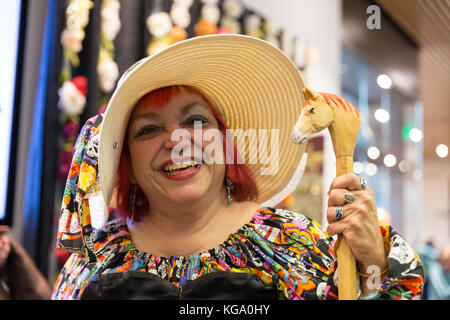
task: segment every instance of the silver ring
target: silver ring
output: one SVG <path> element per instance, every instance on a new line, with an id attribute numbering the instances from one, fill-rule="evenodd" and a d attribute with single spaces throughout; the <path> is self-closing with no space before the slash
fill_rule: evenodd
<path id="1" fill-rule="evenodd" d="M 345 203 L 350 203 L 354 201 L 355 199 L 354 195 L 350 192 L 348 192 L 344 194 L 344 199 Z"/>
<path id="2" fill-rule="evenodd" d="M 338 221 L 342 219 L 343 219 L 343 208 L 340 206 L 339 206 L 335 208 L 335 212 L 336 220 Z"/>
<path id="3" fill-rule="evenodd" d="M 363 190 L 367 188 L 367 180 L 365 178 L 361 177 L 360 178 L 360 188 Z"/>

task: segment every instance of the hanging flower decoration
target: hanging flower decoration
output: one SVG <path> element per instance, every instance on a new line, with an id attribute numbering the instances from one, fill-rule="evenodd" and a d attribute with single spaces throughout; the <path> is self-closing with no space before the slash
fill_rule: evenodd
<path id="1" fill-rule="evenodd" d="M 151 14 L 146 21 L 147 27 L 151 35 L 151 39 L 147 49 L 147 54 L 152 55 L 161 51 L 172 44 L 187 38 L 187 33 L 186 28 L 191 24 L 191 16 L 189 10 L 193 3 L 193 0 L 173 0 L 170 13 L 162 12 L 156 12 Z"/>
<path id="2" fill-rule="evenodd" d="M 241 25 L 238 21 L 242 15 L 244 11 L 244 9 L 240 1 L 241 0 L 225 0 L 223 3 L 223 7 L 224 13 L 220 23 L 222 28 L 227 30 L 231 33 L 240 34 L 242 30 Z"/>
<path id="3" fill-rule="evenodd" d="M 115 50 L 114 41 L 121 29 L 120 12 L 120 4 L 119 0 L 102 0 L 102 4 L 100 16 L 101 16 L 101 38 L 97 68 L 97 73 L 99 85 L 100 88 L 103 93 L 100 104 L 102 105 L 108 102 L 110 93 L 112 92 L 116 85 L 119 75 L 119 69 L 117 64 L 114 60 Z"/>
<path id="4" fill-rule="evenodd" d="M 86 103 L 87 85 L 86 87 L 87 81 L 86 77 L 82 76 L 78 76 L 69 81 L 66 81 L 58 91 L 59 101 L 58 106 L 62 113 L 68 116 L 67 121 L 73 121 L 73 117 L 77 116 L 82 113 L 83 110 Z"/>
<path id="5" fill-rule="evenodd" d="M 220 10 L 218 7 L 218 0 L 201 0 L 203 5 L 201 11 L 200 18 L 194 27 L 195 33 L 196 36 L 200 36 L 214 34 L 218 33 L 218 27 L 217 25 L 220 19 Z"/>
<path id="6" fill-rule="evenodd" d="M 79 67 L 79 59 L 77 54 L 82 51 L 82 43 L 85 37 L 85 32 L 84 30 L 89 21 L 89 13 L 95 4 L 90 0 L 70 0 L 65 12 L 66 18 L 66 26 L 61 35 L 61 43 L 63 47 L 64 57 L 64 61 L 69 61 L 75 67 Z"/>
<path id="7" fill-rule="evenodd" d="M 265 36 L 265 40 L 271 43 L 277 47 L 278 48 L 280 48 L 280 42 L 278 38 L 279 35 L 281 30 L 278 25 L 270 21 L 266 21 L 263 25 L 263 28 L 266 32 Z"/>
<path id="8" fill-rule="evenodd" d="M 120 2 L 117 0 L 102 0 L 101 19 L 101 31 L 103 36 L 107 39 L 111 41 L 115 39 L 119 32 L 121 28 L 120 13 Z"/>
<path id="9" fill-rule="evenodd" d="M 259 38 L 263 38 L 264 35 L 262 29 L 262 23 L 261 19 L 258 15 L 254 14 L 253 14 L 246 16 L 244 20 L 244 28 L 245 34 L 255 37 Z"/>
<path id="10" fill-rule="evenodd" d="M 85 109 L 88 83 L 86 76 L 72 77 L 72 69 L 79 67 L 80 62 L 78 55 L 83 49 L 82 43 L 85 38 L 85 32 L 84 30 L 89 22 L 89 13 L 95 4 L 90 0 L 70 0 L 65 11 L 65 27 L 60 36 L 60 40 L 63 50 L 63 66 L 59 78 L 61 86 L 58 90 L 58 102 L 57 107 L 61 112 L 60 125 L 61 123 L 60 148 L 58 157 L 59 165 L 57 176 L 60 181 L 64 182 L 70 169 L 74 144 L 78 135 L 80 128 L 79 117 Z"/>

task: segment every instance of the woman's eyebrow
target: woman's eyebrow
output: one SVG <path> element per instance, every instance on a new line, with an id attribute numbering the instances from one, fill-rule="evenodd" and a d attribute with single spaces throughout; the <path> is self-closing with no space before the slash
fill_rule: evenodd
<path id="1" fill-rule="evenodd" d="M 142 113 L 134 117 L 133 117 L 132 121 L 135 121 L 139 119 L 158 119 L 158 115 L 156 113 L 150 112 L 145 112 L 147 113 Z"/>

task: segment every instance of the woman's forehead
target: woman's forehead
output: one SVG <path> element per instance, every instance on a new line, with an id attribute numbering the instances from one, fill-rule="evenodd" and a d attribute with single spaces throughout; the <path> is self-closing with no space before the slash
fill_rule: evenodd
<path id="1" fill-rule="evenodd" d="M 170 113 L 182 116 L 183 115 L 192 112 L 192 111 L 212 114 L 209 108 L 207 103 L 201 96 L 197 94 L 192 92 L 187 92 L 185 91 L 171 97 L 164 105 L 160 106 L 155 106 L 150 103 L 150 101 L 141 100 L 136 106 L 133 111 L 131 121 L 139 118 L 158 118 L 163 115 Z"/>

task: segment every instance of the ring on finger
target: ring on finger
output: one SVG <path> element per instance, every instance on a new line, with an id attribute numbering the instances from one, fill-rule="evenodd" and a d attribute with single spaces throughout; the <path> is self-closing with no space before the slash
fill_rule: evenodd
<path id="1" fill-rule="evenodd" d="M 350 192 L 348 192 L 344 194 L 344 197 L 345 203 L 350 203 L 354 201 L 355 200 L 355 196 Z"/>
<path id="2" fill-rule="evenodd" d="M 367 180 L 365 178 L 361 177 L 360 178 L 360 189 L 363 190 L 367 188 Z"/>
<path id="3" fill-rule="evenodd" d="M 341 220 L 341 218 L 342 220 L 344 216 L 343 213 L 343 208 L 340 206 L 339 206 L 335 208 L 335 216 L 337 221 Z"/>

